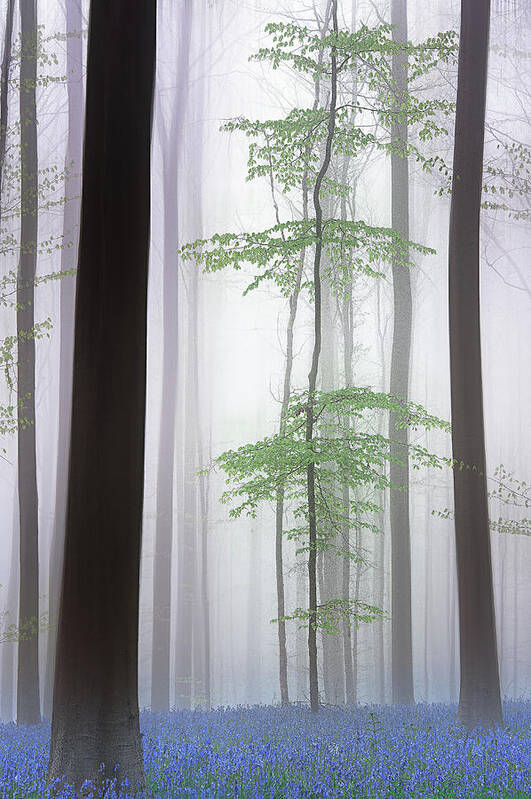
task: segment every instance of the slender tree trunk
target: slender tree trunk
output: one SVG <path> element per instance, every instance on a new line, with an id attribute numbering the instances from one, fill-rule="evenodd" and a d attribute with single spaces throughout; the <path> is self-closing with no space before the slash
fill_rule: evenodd
<path id="1" fill-rule="evenodd" d="M 357 624 L 354 624 L 352 634 L 352 657 L 354 677 L 353 688 L 353 702 L 357 701 L 358 678 L 359 662 L 359 628 Z M 361 562 L 356 562 L 355 580 L 354 589 L 354 602 L 357 603 L 360 599 L 361 570 L 362 566 Z M 360 553 L 362 549 L 362 537 L 360 528 L 356 524 L 355 535 L 355 545 L 356 553 Z"/>
<path id="2" fill-rule="evenodd" d="M 59 418 L 55 510 L 49 561 L 49 620 L 51 625 L 48 633 L 43 705 L 44 716 L 50 720 L 52 712 L 54 669 L 64 542 L 72 389 L 75 289 L 75 276 L 66 276 L 60 280 L 60 308 L 59 401 L 58 414 Z M 68 36 L 66 42 L 68 114 L 68 128 L 65 167 L 68 172 L 67 198 L 64 210 L 63 226 L 64 246 L 61 255 L 61 271 L 71 270 L 76 267 L 79 235 L 79 198 L 81 183 L 83 120 L 83 80 L 82 76 L 83 60 L 81 0 L 66 0 L 66 28 Z"/>
<path id="3" fill-rule="evenodd" d="M 466 727 L 499 725 L 502 721 L 491 560 L 491 550 L 486 479 L 480 329 L 479 226 L 483 165 L 483 153 L 490 4 L 489 0 L 461 0 L 461 25 L 449 243 L 449 301 L 452 444 L 454 463 L 454 495 L 460 642 L 460 690 L 458 718 Z"/>
<path id="4" fill-rule="evenodd" d="M 349 388 L 353 386 L 354 315 L 353 300 L 353 287 L 354 283 L 353 278 L 341 301 L 341 321 L 343 337 L 343 365 L 345 386 Z M 342 556 L 341 589 L 341 595 L 345 602 L 350 603 L 350 573 L 351 569 L 350 546 L 351 529 L 350 514 L 350 490 L 347 482 L 341 486 L 342 495 L 343 517 L 341 528 L 341 548 L 348 553 Z M 352 626 L 350 618 L 344 617 L 342 622 L 343 634 L 343 655 L 345 686 L 345 700 L 348 705 L 356 703 L 356 686 L 357 676 L 355 664 L 356 657 L 352 647 Z M 347 196 L 342 196 L 340 203 L 340 214 L 342 222 L 347 220 Z M 346 185 L 348 178 L 348 171 L 350 160 L 349 156 L 344 158 L 341 182 Z M 352 187 L 352 215 L 355 219 L 356 197 L 356 178 Z M 352 4 L 352 31 L 356 30 L 356 9 L 357 5 L 356 0 Z M 345 432 L 349 431 L 351 424 L 351 417 L 347 415 L 343 421 Z M 357 95 L 357 86 L 355 82 L 353 93 L 353 105 Z"/>
<path id="5" fill-rule="evenodd" d="M 189 330 L 187 340 L 188 352 L 188 375 L 193 384 L 193 391 L 196 401 L 186 422 L 194 436 L 195 455 L 194 480 L 196 527 L 194 559 L 194 571 L 196 584 L 192 611 L 194 700 L 195 706 L 205 706 L 206 684 L 206 656 L 205 641 L 202 631 L 204 627 L 203 615 L 204 607 L 202 583 L 203 579 L 202 551 L 203 533 L 201 479 L 197 474 L 202 464 L 201 433 L 204 386 L 200 380 L 200 336 L 204 326 L 202 313 L 200 271 L 189 261 L 190 273 L 187 283 L 190 288 L 188 298 L 189 316 Z M 193 113 L 191 119 L 194 135 L 188 138 L 189 148 L 186 159 L 190 172 L 190 198 L 187 206 L 191 215 L 191 230 L 193 240 L 203 237 L 203 202 L 202 189 L 204 184 L 203 167 L 203 154 L 205 107 L 205 79 L 198 74 L 194 81 L 195 89 L 189 106 Z M 199 35 L 199 52 L 204 52 L 206 48 L 205 7 L 200 17 L 202 22 Z M 200 14 L 199 8 L 195 13 Z"/>
<path id="6" fill-rule="evenodd" d="M 147 288 L 150 212 L 150 152 L 157 7 L 149 0 L 140 0 L 133 5 L 125 0 L 92 0 L 90 11 L 81 222 L 77 283 L 70 455 L 64 559 L 55 676 L 48 782 L 67 780 L 79 789 L 84 780 L 112 777 L 115 765 L 119 763 L 118 779 L 128 778 L 133 789 L 145 787 L 138 709 L 138 614 L 144 460 Z"/>
<path id="7" fill-rule="evenodd" d="M 378 502 L 382 510 L 377 513 L 375 521 L 380 532 L 377 537 L 375 558 L 376 562 L 376 569 L 374 589 L 374 605 L 384 610 L 385 588 L 385 501 L 386 493 L 381 490 Z M 382 705 L 385 701 L 385 658 L 384 621 L 377 621 L 373 623 L 377 695 Z M 381 284 L 377 281 L 376 288 L 376 294 L 377 306 L 376 313 L 380 362 L 381 368 L 381 392 L 385 391 L 387 385 L 385 363 L 385 325 L 382 329 L 381 308 Z M 381 420 L 378 424 L 378 433 L 382 435 Z"/>
<path id="8" fill-rule="evenodd" d="M 313 200 L 315 211 L 316 240 L 313 270 L 314 294 L 314 343 L 311 368 L 308 377 L 308 400 L 306 414 L 305 440 L 311 448 L 314 435 L 314 401 L 321 346 L 321 260 L 323 244 L 323 224 L 320 194 L 322 183 L 330 165 L 335 127 L 337 94 L 337 60 L 336 49 L 332 46 L 331 55 L 331 93 L 325 154 L 317 176 L 313 191 Z M 307 491 L 309 526 L 309 554 L 308 558 L 309 594 L 308 650 L 309 658 L 310 707 L 312 712 L 318 712 L 319 705 L 317 654 L 317 586 L 316 575 L 317 531 L 315 497 L 315 462 L 309 461 L 307 468 Z M 337 0 L 333 0 L 332 7 L 333 30 L 336 35 L 338 31 L 337 8 Z"/>
<path id="9" fill-rule="evenodd" d="M 199 625 L 196 624 L 199 604 L 199 561 L 198 540 L 200 533 L 198 511 L 198 490 L 199 486 L 197 472 L 199 467 L 198 452 L 198 358 L 197 345 L 198 327 L 197 323 L 198 279 L 197 267 L 192 263 L 192 270 L 188 275 L 187 298 L 187 318 L 184 428 L 184 522 L 182 532 L 182 543 L 179 552 L 181 566 L 178 593 L 177 633 L 179 645 L 178 662 L 183 668 L 179 673 L 183 681 L 181 685 L 182 707 L 191 707 L 192 697 L 192 687 L 194 684 L 194 702 L 196 698 L 197 679 L 201 674 Z"/>
<path id="10" fill-rule="evenodd" d="M 396 414 L 390 414 L 389 437 L 392 441 L 390 449 L 391 458 L 398 458 L 403 464 L 390 460 L 390 481 L 402 490 L 390 489 L 390 509 L 392 556 L 392 703 L 405 704 L 414 702 L 412 651 L 410 528 L 409 513 L 409 467 L 407 427 L 396 429 Z M 392 264 L 394 303 L 394 320 L 390 375 L 390 392 L 407 403 L 411 344 L 412 303 L 409 267 L 402 265 L 396 257 Z M 401 152 L 393 152 L 391 158 L 392 186 L 392 228 L 405 239 L 409 239 L 409 218 L 408 201 L 409 195 L 408 160 L 404 153 L 408 134 L 406 123 L 395 120 L 391 128 L 391 137 Z M 393 41 L 407 42 L 407 0 L 391 0 L 391 21 L 393 25 Z M 407 53 L 401 52 L 392 56 L 392 70 L 397 94 L 395 109 L 400 106 L 400 98 L 407 90 Z"/>
<path id="11" fill-rule="evenodd" d="M 350 537 L 351 533 L 350 524 L 350 490 L 347 483 L 342 484 L 342 504 L 343 508 L 342 533 L 342 549 L 348 552 L 342 556 L 341 592 L 342 598 L 348 603 L 350 599 Z M 345 387 L 351 387 L 353 383 L 352 376 L 353 336 L 353 315 L 352 288 L 344 296 L 342 304 L 343 357 L 344 361 Z M 356 700 L 356 676 L 353 657 L 351 627 L 351 620 L 345 616 L 342 623 L 343 631 L 343 655 L 345 682 L 345 700 L 348 705 L 354 704 Z M 341 217 L 346 220 L 346 202 L 342 198 L 341 209 Z M 343 420 L 346 432 L 350 427 L 351 421 L 349 415 Z"/>
<path id="12" fill-rule="evenodd" d="M 297 701 L 301 702 L 308 699 L 307 693 L 308 679 L 308 650 L 306 642 L 304 639 L 304 631 L 302 625 L 297 625 L 296 634 L 296 689 Z M 303 553 L 297 558 L 296 595 L 296 607 L 303 607 L 305 603 L 305 599 L 307 595 L 307 589 L 305 583 L 305 564 L 307 572 L 307 565 L 303 560 Z"/>
<path id="13" fill-rule="evenodd" d="M 34 282 L 36 270 L 38 223 L 37 197 L 38 183 L 36 99 L 37 33 L 36 0 L 20 0 L 21 28 L 20 97 L 21 147 L 21 204 L 20 265 L 17 286 L 17 332 L 18 336 L 17 387 L 19 403 L 18 462 L 18 483 L 20 530 L 19 627 L 31 619 L 37 621 L 39 617 L 38 518 L 38 504 L 36 462 L 35 386 L 35 340 L 31 333 L 34 326 Z M 39 681 L 38 632 L 18 641 L 17 723 L 27 725 L 41 721 Z"/>
<path id="14" fill-rule="evenodd" d="M 191 0 L 186 0 L 179 15 L 180 26 L 176 61 L 177 83 L 169 129 L 164 141 L 164 172 L 163 177 L 164 205 L 163 290 L 163 361 L 157 471 L 156 520 L 154 550 L 151 708 L 157 711 L 168 711 L 170 699 L 171 562 L 173 528 L 174 468 L 178 362 L 178 298 L 179 294 L 177 256 L 179 237 L 178 165 L 182 144 L 182 131 L 187 101 L 191 30 Z"/>
<path id="15" fill-rule="evenodd" d="M 286 625 L 282 620 L 285 615 L 285 598 L 283 564 L 283 533 L 285 486 L 282 482 L 277 489 L 275 523 L 275 571 L 276 579 L 279 653 L 279 677 L 281 705 L 289 704 L 287 660 Z M 306 248 L 302 248 L 294 289 L 289 298 L 289 314 L 286 335 L 286 354 L 279 431 L 283 435 L 286 415 L 288 411 L 291 391 L 291 378 L 293 367 L 293 354 L 294 332 L 306 252 Z M 308 160 L 314 144 L 313 139 L 309 139 L 305 148 L 304 165 L 302 180 L 302 220 L 308 220 L 309 198 L 308 175 Z M 273 167 L 270 155 L 270 186 L 277 224 L 280 224 L 279 208 L 276 199 L 273 177 Z M 317 109 L 320 97 L 321 79 L 317 78 L 314 83 L 314 94 L 313 111 Z M 327 0 L 324 24 L 321 33 L 322 38 L 328 31 L 331 1 Z M 321 48 L 318 55 L 318 62 L 322 64 L 323 52 Z"/>
<path id="16" fill-rule="evenodd" d="M 328 704 L 345 704 L 345 680 L 343 638 L 343 625 L 338 633 L 332 634 L 322 629 L 323 669 L 325 699 Z M 336 384 L 336 357 L 334 312 L 336 304 L 328 275 L 322 281 L 322 327 L 323 331 L 322 354 L 320 360 L 321 386 L 324 391 L 333 390 Z M 322 553 L 323 563 L 323 588 L 320 594 L 322 603 L 342 596 L 342 558 L 341 554 L 345 547 L 343 540 L 343 529 L 334 532 L 329 541 L 329 548 Z M 332 203 L 329 203 L 328 217 L 334 215 Z M 335 493 L 340 488 L 334 483 L 331 491 Z M 331 420 L 329 416 L 323 421 L 324 425 L 329 424 Z"/>

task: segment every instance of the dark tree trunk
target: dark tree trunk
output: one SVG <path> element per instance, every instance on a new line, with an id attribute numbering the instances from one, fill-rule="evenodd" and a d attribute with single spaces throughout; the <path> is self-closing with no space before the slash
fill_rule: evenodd
<path id="1" fill-rule="evenodd" d="M 90 11 L 81 223 L 77 281 L 70 455 L 64 560 L 54 687 L 49 782 L 65 778 L 78 788 L 86 778 L 97 780 L 100 763 L 106 764 L 103 776 L 112 777 L 115 764 L 119 764 L 118 779 L 128 778 L 133 786 L 145 787 L 138 710 L 138 612 L 143 486 L 146 364 L 146 320 L 150 209 L 150 148 L 157 6 L 149 0 L 139 0 L 133 6 L 126 0 L 92 0 Z"/>
<path id="2" fill-rule="evenodd" d="M 60 294 L 59 418 L 55 510 L 49 564 L 49 619 L 51 626 L 48 633 L 46 668 L 43 704 L 45 718 L 51 718 L 57 630 L 63 557 L 70 430 L 74 328 L 75 276 L 61 278 Z M 67 85 L 68 105 L 68 133 L 65 166 L 68 171 L 67 198 L 65 206 L 63 224 L 64 246 L 61 256 L 61 271 L 66 271 L 76 267 L 79 233 L 79 196 L 81 184 L 83 121 L 83 80 L 82 75 L 83 61 L 81 0 L 66 0 L 66 30 L 69 35 L 66 41 Z"/>
<path id="3" fill-rule="evenodd" d="M 335 46 L 331 52 L 331 93 L 325 154 L 314 185 L 313 198 L 315 218 L 316 242 L 313 269 L 314 297 L 314 342 L 311 367 L 308 377 L 308 399 L 306 417 L 305 440 L 311 447 L 314 435 L 314 402 L 321 347 L 321 261 L 323 245 L 323 217 L 320 196 L 321 186 L 330 164 L 335 126 L 337 94 L 337 58 Z M 308 564 L 309 586 L 309 612 L 308 635 L 310 706 L 312 712 L 318 712 L 319 706 L 317 653 L 317 578 L 316 570 L 317 542 L 317 531 L 315 497 L 315 463 L 311 460 L 307 466 L 306 483 L 309 525 L 309 549 Z M 337 9 L 337 0 L 332 1 L 333 30 L 336 35 L 338 30 Z"/>
<path id="4" fill-rule="evenodd" d="M 389 431 L 391 457 L 400 459 L 403 465 L 390 460 L 390 481 L 402 489 L 390 491 L 390 506 L 392 561 L 392 703 L 404 704 L 414 702 L 412 653 L 411 588 L 411 557 L 410 550 L 408 433 L 406 428 L 396 429 L 396 414 L 390 414 Z M 390 392 L 407 402 L 411 343 L 412 301 L 409 269 L 396 259 L 392 263 L 394 303 L 394 320 L 390 375 Z M 391 158 L 392 186 L 392 228 L 405 239 L 409 239 L 409 195 L 408 160 L 403 152 L 393 152 Z M 393 25 L 393 41 L 407 42 L 407 0 L 391 0 L 391 21 Z M 395 108 L 400 104 L 400 98 L 407 90 L 407 53 L 401 52 L 392 56 L 392 70 L 397 96 Z M 391 136 L 398 148 L 405 148 L 408 134 L 406 122 L 395 121 L 391 128 Z"/>
<path id="5" fill-rule="evenodd" d="M 38 503 L 36 465 L 35 382 L 35 340 L 31 333 L 34 326 L 34 282 L 36 271 L 37 236 L 38 228 L 37 197 L 38 182 L 36 96 L 37 36 L 36 0 L 20 0 L 21 28 L 20 94 L 21 152 L 21 231 L 20 264 L 17 285 L 17 332 L 18 336 L 17 385 L 19 404 L 18 457 L 18 480 L 20 537 L 19 628 L 30 620 L 37 621 L 39 616 L 38 519 Z M 17 723 L 27 725 L 41 721 L 39 681 L 38 632 L 34 633 L 18 641 L 17 714 Z"/>
<path id="6" fill-rule="evenodd" d="M 490 0 L 461 0 L 461 26 L 449 244 L 449 305 L 451 390 L 456 550 L 459 607 L 460 651 L 460 690 L 458 720 L 470 729 L 476 725 L 494 726 L 502 722 L 491 562 L 491 554 L 485 462 L 480 325 L 479 228 L 483 165 L 483 157 Z"/>
<path id="7" fill-rule="evenodd" d="M 286 624 L 282 619 L 285 615 L 285 595 L 283 565 L 283 534 L 285 486 L 282 482 L 278 487 L 276 499 L 275 550 L 275 564 L 277 599 L 279 655 L 279 677 L 281 704 L 285 705 L 289 704 L 287 660 Z M 302 248 L 294 287 L 289 300 L 289 314 L 286 335 L 286 354 L 279 431 L 282 436 L 291 393 L 291 379 L 293 368 L 293 358 L 294 332 L 306 253 L 306 248 Z M 308 162 L 314 143 L 311 138 L 305 148 L 304 167 L 302 179 L 302 218 L 308 220 L 309 200 L 308 171 Z M 279 208 L 275 196 L 272 161 L 270 157 L 270 181 L 272 198 L 275 209 L 277 223 L 280 224 Z M 320 96 L 321 81 L 318 77 L 314 83 L 314 94 L 313 111 L 317 109 Z M 321 37 L 328 31 L 330 8 L 330 0 L 328 0 L 325 15 L 325 22 L 321 31 Z M 318 62 L 322 63 L 323 51 L 321 48 L 318 55 Z M 299 672 L 296 679 L 300 679 Z"/>

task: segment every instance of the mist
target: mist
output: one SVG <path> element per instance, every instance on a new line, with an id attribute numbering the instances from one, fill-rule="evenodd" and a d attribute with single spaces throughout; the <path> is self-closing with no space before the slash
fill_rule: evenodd
<path id="1" fill-rule="evenodd" d="M 313 394 L 307 378 L 316 352 L 314 243 L 303 245 L 298 289 L 294 281 L 300 251 L 280 249 L 303 229 L 287 227 L 315 217 L 311 190 L 326 159 L 326 124 L 316 139 L 308 120 L 298 120 L 286 140 L 278 127 L 252 128 L 252 124 L 285 119 L 293 109 L 331 109 L 331 71 L 281 59 L 250 57 L 277 44 L 265 24 L 298 25 L 326 43 L 303 54 L 309 59 L 336 57 L 327 43 L 336 4 L 338 30 L 355 33 L 391 22 L 391 3 L 277 0 L 160 0 L 157 4 L 155 71 L 152 108 L 143 493 L 138 610 L 138 711 L 185 712 L 261 705 L 316 709 L 308 647 L 309 620 L 337 596 L 355 604 L 315 624 L 318 712 L 442 703 L 457 712 L 461 690 L 459 605 L 453 458 L 449 310 L 449 239 L 461 3 L 393 2 L 393 14 L 407 15 L 405 42 L 430 42 L 442 55 L 420 69 L 411 92 L 431 106 L 429 132 L 419 136 L 425 118 L 403 118 L 392 104 L 388 125 L 366 106 L 385 101 L 387 83 L 371 84 L 361 48 L 339 80 L 336 132 L 356 128 L 368 136 L 363 145 L 334 144 L 321 191 L 323 218 L 397 231 L 408 244 L 373 256 L 359 229 L 355 245 L 336 241 L 323 249 L 320 291 L 320 357 Z M 38 178 L 34 304 L 35 335 L 34 430 L 36 521 L 22 562 L 20 500 L 20 427 L 16 415 L 22 342 L 13 292 L 22 263 L 20 161 L 21 8 L 33 0 L 15 3 L 7 91 L 1 196 L 2 288 L 0 515 L 0 711 L 3 722 L 38 723 L 52 720 L 67 511 L 76 285 L 77 268 L 81 211 L 90 2 L 36 0 L 39 37 L 35 89 Z M 488 522 L 478 558 L 490 549 L 499 695 L 503 703 L 531 701 L 529 476 L 531 315 L 529 196 L 529 9 L 525 3 L 493 2 L 490 16 L 479 252 L 482 389 Z M 385 477 L 345 487 L 346 454 L 333 463 L 321 457 L 323 502 L 342 503 L 337 523 L 298 509 L 302 500 L 285 476 L 279 506 L 280 466 L 232 464 L 232 483 L 219 456 L 260 442 L 287 463 L 286 426 L 306 417 L 314 393 L 361 389 L 404 397 L 396 374 L 405 368 L 405 403 L 413 403 L 437 420 L 404 429 L 409 468 L 384 455 L 360 461 L 360 473 L 375 469 Z M 388 440 L 401 409 L 373 399 L 367 422 L 341 405 L 337 424 Z M 309 607 L 308 536 L 313 519 L 317 527 L 315 552 L 316 610 Z M 22 613 L 20 575 L 33 582 L 35 613 Z M 407 270 L 412 313 L 393 289 L 400 269 Z M 246 259 L 240 252 L 256 231 L 272 231 Z M 0 38 L 5 52 L 9 2 L 0 2 Z M 99 452 L 103 431 L 86 430 L 86 448 Z M 402 204 L 396 200 L 397 160 L 405 164 Z M 102 398 L 120 390 L 111 378 L 93 389 Z M 264 481 L 243 511 L 246 481 Z M 399 158 L 391 142 L 404 141 L 404 128 L 412 149 Z M 324 404 L 317 431 L 332 423 L 333 412 Z M 31 647 L 21 630 L 32 615 Z M 274 240 L 280 242 L 277 261 L 267 262 Z M 125 312 L 118 302 L 113 308 L 119 326 Z M 305 146 L 316 158 L 303 168 Z M 366 794 L 284 793 L 288 796 Z M 408 205 L 405 231 L 397 220 Z M 410 78 L 417 53 L 408 52 Z M 120 414 L 108 424 L 120 428 Z"/>

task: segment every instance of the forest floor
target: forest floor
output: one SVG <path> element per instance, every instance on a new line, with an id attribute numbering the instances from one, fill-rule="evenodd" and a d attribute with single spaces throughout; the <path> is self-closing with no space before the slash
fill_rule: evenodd
<path id="1" fill-rule="evenodd" d="M 226 708 L 209 711 L 182 711 L 160 714 L 143 711 L 141 715 L 146 776 L 151 792 L 145 796 L 168 798 L 179 797 L 282 797 L 312 799 L 316 797 L 353 797 L 361 799 L 390 799 L 394 797 L 457 797 L 471 799 L 482 797 L 531 797 L 531 701 L 504 702 L 504 727 L 494 731 L 479 731 L 469 735 L 454 723 L 456 706 L 437 704 L 393 708 L 379 705 L 366 705 L 350 709 L 325 707 L 315 717 L 302 705 L 283 708 L 268 706 Z M 48 721 L 34 727 L 18 728 L 13 723 L 0 726 L 0 796 L 4 799 L 38 799 L 50 796 L 45 785 L 50 729 Z M 86 796 L 125 797 L 126 793 L 109 788 L 106 792 Z"/>

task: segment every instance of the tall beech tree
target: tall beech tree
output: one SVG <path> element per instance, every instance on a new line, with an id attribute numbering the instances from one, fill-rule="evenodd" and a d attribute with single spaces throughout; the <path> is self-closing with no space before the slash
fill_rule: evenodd
<path id="1" fill-rule="evenodd" d="M 412 638 L 410 525 L 409 516 L 409 459 L 407 447 L 408 435 L 407 427 L 396 427 L 396 418 L 391 413 L 389 421 L 389 437 L 392 442 L 391 447 L 390 480 L 399 490 L 390 491 L 391 559 L 392 697 L 394 704 L 414 703 Z M 400 111 L 408 83 L 408 58 L 406 49 L 397 49 L 392 56 L 392 70 L 395 94 L 391 127 L 391 137 L 395 146 L 391 154 L 392 197 L 391 202 L 391 226 L 405 239 L 409 239 L 409 178 L 407 150 L 408 131 L 407 118 Z M 396 257 L 392 264 L 394 307 L 394 316 L 390 373 L 390 392 L 406 401 L 408 397 L 412 320 L 412 297 L 409 267 Z M 407 42 L 407 0 L 391 0 L 391 20 L 393 27 L 393 41 L 403 44 Z"/>
<path id="2" fill-rule="evenodd" d="M 128 778 L 133 787 L 145 787 L 139 723 L 137 685 L 138 604 L 143 485 L 146 361 L 146 319 L 150 208 L 150 151 L 156 29 L 156 5 L 149 0 L 140 0 L 132 6 L 127 0 L 92 0 L 90 11 L 81 222 L 76 297 L 72 416 L 64 561 L 54 687 L 49 782 L 62 781 L 63 776 L 78 789 L 84 780 L 113 776 L 114 765 L 119 764 L 118 779 Z"/>
<path id="3" fill-rule="evenodd" d="M 482 184 L 490 4 L 490 0 L 462 0 L 455 135 L 449 241 L 449 304 L 450 360 L 456 552 L 459 607 L 460 671 L 459 721 L 470 729 L 476 725 L 492 726 L 502 724 L 502 718 L 492 577 L 484 430 L 480 323 L 480 274 L 479 227 Z"/>
<path id="4" fill-rule="evenodd" d="M 317 378 L 321 341 L 321 278 L 326 278 L 339 296 L 351 287 L 353 271 L 379 278 L 381 266 L 398 258 L 404 263 L 410 249 L 425 253 L 430 249 L 403 239 L 397 231 L 323 213 L 321 193 L 340 197 L 350 189 L 329 169 L 334 159 L 358 154 L 370 146 L 390 153 L 395 146 L 386 129 L 391 117 L 388 89 L 392 81 L 391 55 L 405 47 L 414 66 L 413 73 L 416 78 L 441 61 L 447 61 L 455 50 L 452 34 L 441 34 L 419 45 L 394 43 L 389 25 L 343 32 L 337 29 L 337 7 L 332 3 L 333 27 L 324 36 L 292 23 L 269 23 L 265 29 L 273 37 L 273 46 L 261 48 L 254 59 L 271 62 L 274 69 L 282 63 L 330 84 L 317 107 L 292 109 L 284 118 L 258 122 L 241 117 L 224 124 L 225 130 L 238 130 L 250 137 L 248 177 L 272 177 L 283 195 L 298 187 L 307 176 L 308 195 L 313 197 L 313 215 L 278 223 L 266 231 L 216 234 L 207 240 L 197 240 L 181 248 L 182 255 L 213 271 L 230 266 L 237 269 L 248 263 L 255 273 L 245 292 L 256 289 L 264 281 L 272 281 L 286 298 L 292 296 L 303 260 L 301 287 L 314 304 L 314 346 L 307 390 L 292 390 L 280 432 L 217 457 L 216 464 L 226 472 L 229 486 L 222 499 L 235 502 L 231 516 L 255 515 L 261 502 L 277 503 L 280 486 L 294 524 L 282 534 L 299 542 L 299 551 L 307 554 L 309 582 L 308 607 L 298 607 L 281 620 L 295 619 L 307 628 L 310 671 L 310 703 L 313 711 L 318 710 L 317 629 L 338 633 L 340 619 L 366 623 L 380 615 L 380 610 L 356 597 L 328 596 L 317 605 L 317 553 L 333 549 L 337 555 L 357 558 L 357 553 L 334 542 L 346 519 L 343 497 L 333 489 L 339 485 L 349 485 L 351 527 L 376 531 L 370 518 L 379 508 L 372 500 L 361 500 L 357 487 L 381 489 L 392 487 L 383 467 L 391 459 L 389 439 L 372 431 L 375 413 L 395 413 L 398 425 L 446 427 L 419 407 L 394 396 L 355 386 L 326 391 L 317 389 Z M 449 111 L 446 101 L 417 99 L 408 91 L 401 111 L 421 127 L 418 135 L 440 133 L 435 115 Z M 411 443 L 409 449 L 413 463 L 440 466 L 443 461 Z M 365 69 L 358 71 L 358 95 L 352 99 L 352 68 L 362 63 Z M 415 145 L 409 144 L 418 159 L 430 168 Z M 362 115 L 369 115 L 374 123 L 369 131 Z M 352 125 L 353 110 L 359 112 L 361 122 Z M 345 427 L 345 418 L 356 419 L 355 425 Z"/>
<path id="5" fill-rule="evenodd" d="M 36 270 L 38 223 L 38 174 L 36 96 L 37 72 L 37 25 L 36 0 L 20 0 L 21 35 L 19 110 L 20 114 L 20 200 L 21 216 L 19 273 L 17 283 L 17 335 L 18 343 L 17 366 L 18 415 L 19 422 L 18 445 L 19 544 L 20 550 L 19 598 L 19 627 L 28 619 L 36 619 L 39 615 L 38 516 L 37 472 L 36 468 L 34 290 Z M 37 635 L 21 636 L 18 645 L 17 695 L 17 723 L 27 725 L 41 721 L 39 679 L 39 639 Z"/>

